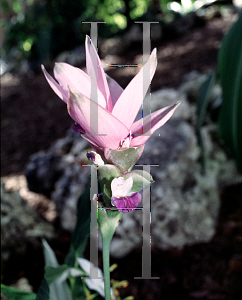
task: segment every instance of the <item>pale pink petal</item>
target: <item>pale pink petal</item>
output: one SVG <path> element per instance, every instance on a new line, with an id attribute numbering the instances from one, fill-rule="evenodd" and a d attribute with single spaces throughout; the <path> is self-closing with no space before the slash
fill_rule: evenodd
<path id="1" fill-rule="evenodd" d="M 123 92 L 123 88 L 112 78 L 106 74 L 107 80 L 109 87 L 112 102 L 113 108 L 115 104 L 122 93 Z"/>
<path id="2" fill-rule="evenodd" d="M 174 104 L 161 109 L 151 114 L 151 115 L 139 120 L 132 125 L 130 131 L 131 129 L 131 134 L 135 136 L 134 137 L 131 141 L 131 143 L 130 147 L 136 147 L 145 143 L 155 131 L 166 123 L 170 118 L 173 114 L 175 110 L 181 102 L 178 102 Z M 150 130 L 151 135 L 145 135 L 146 132 L 143 132 L 144 128 Z M 147 123 L 150 122 L 151 126 L 142 126 Z"/>
<path id="3" fill-rule="evenodd" d="M 93 44 L 89 36 L 86 36 L 86 41 L 85 45 L 86 51 L 86 63 L 87 73 L 91 79 L 97 86 L 103 95 L 106 101 L 106 109 L 111 112 L 113 108 L 109 88 L 106 77 L 105 73 L 101 64 L 101 62 L 94 45 Z"/>
<path id="4" fill-rule="evenodd" d="M 91 81 L 88 75 L 80 69 L 72 66 L 66 63 L 56 63 L 54 69 L 54 74 L 60 85 L 68 96 L 69 94 L 69 87 L 75 91 L 82 94 L 90 99 L 91 95 Z M 101 92 L 97 89 L 98 104 L 104 107 L 106 107 L 106 101 L 103 96 Z"/>
<path id="5" fill-rule="evenodd" d="M 127 196 L 129 193 L 133 185 L 133 178 L 131 177 L 125 180 L 123 177 L 117 177 L 119 178 L 114 178 L 111 183 L 112 196 L 114 197 L 118 197 Z"/>
<path id="6" fill-rule="evenodd" d="M 129 134 L 128 129 L 121 122 L 105 109 L 99 105 L 95 102 L 81 94 L 77 94 L 77 93 L 70 90 L 70 96 L 68 100 L 68 111 L 73 120 L 77 122 L 85 132 L 82 136 L 88 140 L 92 141 L 93 144 L 99 147 L 104 148 L 116 149 L 120 146 L 120 141 Z M 93 128 L 90 127 L 90 106 L 92 106 L 92 111 L 98 110 L 98 117 L 95 121 L 97 122 Z"/>
<path id="7" fill-rule="evenodd" d="M 148 61 L 142 68 L 139 73 L 135 76 L 123 92 L 116 103 L 113 109 L 112 114 L 119 119 L 122 123 L 126 125 L 127 128 L 130 128 L 134 121 L 139 110 L 146 93 L 150 85 L 150 82 L 154 75 L 157 65 L 156 50 L 155 48 L 152 52 Z M 149 73 L 150 71 L 150 81 L 147 82 L 147 80 L 144 82 L 143 78 L 144 74 Z"/>
<path id="8" fill-rule="evenodd" d="M 66 97 L 67 95 L 61 87 L 54 79 L 46 70 L 44 66 L 42 64 L 41 67 L 46 79 L 50 86 L 57 95 L 58 96 L 64 101 L 67 102 L 67 97 Z"/>

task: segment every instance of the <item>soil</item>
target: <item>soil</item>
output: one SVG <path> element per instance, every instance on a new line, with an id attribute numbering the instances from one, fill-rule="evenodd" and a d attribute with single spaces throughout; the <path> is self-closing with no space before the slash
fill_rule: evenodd
<path id="1" fill-rule="evenodd" d="M 131 294 L 138 300 L 159 299 L 217 299 L 236 300 L 241 298 L 242 290 L 242 185 L 236 185 L 221 191 L 221 208 L 217 228 L 217 233 L 210 243 L 194 245 L 180 250 L 161 251 L 156 249 L 152 249 L 152 276 L 159 276 L 160 280 L 133 280 L 141 275 L 142 250 L 134 252 L 124 259 L 111 261 L 118 264 L 118 268 L 112 273 L 112 278 L 119 280 L 129 280 L 129 287 L 120 290 L 122 298 Z M 1 103 L 2 107 L 1 142 L 2 176 L 13 174 L 22 174 L 30 155 L 38 151 L 48 149 L 55 140 L 64 136 L 67 130 L 73 123 L 68 115 L 65 104 L 56 97 L 42 74 L 35 74 L 30 71 L 27 75 L 11 74 L 4 75 L 2 79 Z M 192 71 L 207 72 L 216 67 L 217 55 L 221 40 L 235 19 L 234 14 L 220 18 L 215 18 L 207 22 L 205 26 L 193 29 L 185 35 L 169 40 L 153 43 L 152 47 L 158 47 L 158 68 L 152 83 L 152 91 L 164 87 L 179 87 L 185 75 Z M 26 262 L 22 261 L 21 266 L 14 266 L 17 273 L 27 277 L 36 291 L 40 285 L 41 276 L 32 274 L 43 273 L 43 260 L 37 250 L 37 258 L 26 256 Z M 58 258 L 62 261 L 68 249 L 71 234 L 62 232 L 58 241 L 52 244 L 57 253 Z M 123 76 L 120 70 L 111 70 L 107 73 L 125 87 L 134 74 L 127 74 Z M 120 61 L 125 63 L 133 55 L 140 53 L 139 49 L 130 49 L 130 52 L 120 57 Z M 7 284 L 11 284 L 11 278 L 7 278 Z"/>

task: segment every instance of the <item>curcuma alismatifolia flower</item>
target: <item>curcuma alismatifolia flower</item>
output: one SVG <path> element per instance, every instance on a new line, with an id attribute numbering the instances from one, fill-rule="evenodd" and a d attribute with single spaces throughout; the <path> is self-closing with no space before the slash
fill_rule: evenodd
<path id="1" fill-rule="evenodd" d="M 93 148 L 100 153 L 104 153 L 105 149 L 117 150 L 144 145 L 151 135 L 170 118 L 180 102 L 161 109 L 144 118 L 134 122 L 144 98 L 144 92 L 146 93 L 149 87 L 150 83 L 143 80 L 144 73 L 149 65 L 150 69 L 150 81 L 153 77 L 157 66 L 156 49 L 153 50 L 148 61 L 139 72 L 132 80 L 124 90 L 120 86 L 116 81 L 109 77 L 107 78 L 105 74 L 96 50 L 89 37 L 87 35 L 85 44 L 86 52 L 86 62 L 87 74 L 83 71 L 66 63 L 56 63 L 54 69 L 54 75 L 56 80 L 50 76 L 42 65 L 42 69 L 49 84 L 54 91 L 67 105 L 68 111 L 71 117 L 76 123 L 72 129 L 79 132 L 85 139 L 89 141 Z M 91 127 L 91 107 L 98 111 L 98 125 L 96 129 Z M 93 84 L 97 87 L 97 101 L 91 95 Z M 150 122 L 150 127 L 146 130 L 144 124 Z M 98 69 L 96 73 L 92 70 Z M 150 128 L 150 134 L 147 133 Z"/>
<path id="2" fill-rule="evenodd" d="M 141 201 L 142 197 L 140 193 L 138 192 L 131 192 L 131 191 L 133 184 L 133 178 L 131 177 L 125 180 L 122 176 L 117 178 L 113 179 L 111 183 L 112 196 L 111 201 L 112 205 L 117 207 L 119 211 L 128 212 L 129 210 L 131 211 L 135 209 L 139 204 Z"/>

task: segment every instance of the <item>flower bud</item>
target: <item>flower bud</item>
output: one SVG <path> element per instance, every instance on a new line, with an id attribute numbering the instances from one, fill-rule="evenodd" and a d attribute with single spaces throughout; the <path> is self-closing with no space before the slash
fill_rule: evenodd
<path id="1" fill-rule="evenodd" d="M 89 160 L 91 159 L 96 166 L 102 166 L 104 165 L 104 161 L 102 159 L 100 155 L 93 151 L 89 152 L 88 151 L 86 155 L 88 159 Z"/>

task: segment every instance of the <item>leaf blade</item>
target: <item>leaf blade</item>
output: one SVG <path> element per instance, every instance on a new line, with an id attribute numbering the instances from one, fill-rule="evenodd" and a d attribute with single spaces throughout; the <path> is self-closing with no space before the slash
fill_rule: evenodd
<path id="1" fill-rule="evenodd" d="M 69 288 L 66 281 L 64 281 L 60 283 L 55 280 L 54 282 L 48 282 L 47 278 L 45 278 L 47 283 L 49 284 L 49 299 L 54 300 L 72 300 L 72 296 Z M 55 268 L 59 267 L 59 265 L 54 252 L 53 251 L 45 240 L 43 240 L 44 254 L 45 262 L 46 266 L 49 266 Z"/>
<path id="2" fill-rule="evenodd" d="M 36 298 L 36 294 L 34 293 L 24 291 L 17 289 L 13 287 L 7 286 L 3 284 L 1 284 L 1 293 L 10 300 L 35 300 Z"/>
<path id="3" fill-rule="evenodd" d="M 197 102 L 197 120 L 196 131 L 198 142 L 198 144 L 201 150 L 200 160 L 203 168 L 205 168 L 205 151 L 201 130 L 201 128 L 205 118 L 205 113 L 206 115 L 208 105 L 214 85 L 215 85 L 218 75 L 216 70 L 215 69 L 206 79 L 201 85 L 199 91 Z"/>
<path id="4" fill-rule="evenodd" d="M 241 119 L 242 109 L 242 38 L 241 40 L 242 32 L 242 13 L 240 13 L 238 20 L 234 23 L 223 40 L 219 51 L 218 62 L 218 67 L 223 93 L 223 101 L 219 117 L 219 134 L 234 155 L 239 169 L 242 173 L 242 123 Z"/>

